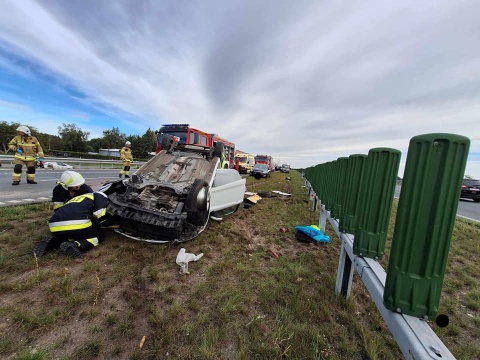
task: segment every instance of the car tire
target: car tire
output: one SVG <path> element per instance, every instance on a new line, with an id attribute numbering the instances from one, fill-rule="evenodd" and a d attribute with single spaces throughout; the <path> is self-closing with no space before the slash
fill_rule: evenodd
<path id="1" fill-rule="evenodd" d="M 224 151 L 224 144 L 221 142 L 217 142 L 214 147 L 213 153 L 213 157 L 217 157 L 221 158 L 222 154 Z"/>
<path id="2" fill-rule="evenodd" d="M 187 222 L 188 222 L 196 226 L 201 226 L 205 225 L 208 219 L 209 211 L 208 183 L 202 179 L 196 179 L 193 184 L 188 195 L 185 203 L 185 207 L 187 214 Z"/>
<path id="3" fill-rule="evenodd" d="M 166 151 L 169 152 L 172 144 L 174 143 L 174 137 L 171 135 L 164 135 L 162 139 L 161 145 L 161 149 Z"/>

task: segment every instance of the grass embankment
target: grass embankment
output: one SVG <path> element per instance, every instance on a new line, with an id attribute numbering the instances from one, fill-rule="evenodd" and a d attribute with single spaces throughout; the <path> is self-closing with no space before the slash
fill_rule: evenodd
<path id="1" fill-rule="evenodd" d="M 48 230 L 46 221 L 53 211 L 48 204 L 0 208 L 0 358 L 17 359 L 265 359 L 399 359 L 403 356 L 359 278 L 355 275 L 351 298 L 346 300 L 333 294 L 340 244 L 328 225 L 326 233 L 332 237 L 332 244 L 303 244 L 294 238 L 294 226 L 318 223 L 319 212 L 310 211 L 311 205 L 299 175 L 293 171 L 288 182 L 285 174 L 275 173 L 268 179 L 247 179 L 247 190 L 252 192 L 277 190 L 292 193 L 292 197 L 266 197 L 249 209 L 243 208 L 222 222 L 211 222 L 203 233 L 192 241 L 178 245 L 155 245 L 127 239 L 109 230 L 107 240 L 81 258 L 71 260 L 54 251 L 37 260 L 30 254 L 34 246 Z M 480 258 L 480 226 L 457 219 L 441 302 L 440 312 L 450 315 L 450 325 L 442 330 L 431 324 L 440 337 L 458 359 L 480 358 L 480 275 L 477 269 Z M 198 261 L 189 264 L 190 275 L 180 275 L 174 259 L 182 246 L 192 253 L 206 255 Z M 395 209 L 394 205 L 389 235 L 391 240 Z M 278 231 L 283 225 L 290 229 L 285 234 Z M 280 255 L 275 258 L 270 249 Z"/>

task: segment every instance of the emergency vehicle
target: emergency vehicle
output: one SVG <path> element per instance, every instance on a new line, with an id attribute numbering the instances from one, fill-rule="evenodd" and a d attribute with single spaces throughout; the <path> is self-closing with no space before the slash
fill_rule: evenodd
<path id="1" fill-rule="evenodd" d="M 267 164 L 269 167 L 271 171 L 273 171 L 275 170 L 275 166 L 272 157 L 268 155 L 256 155 L 255 158 L 255 163 L 263 164 Z"/>
<path id="2" fill-rule="evenodd" d="M 226 160 L 229 165 L 229 168 L 234 168 L 235 144 L 222 138 L 214 133 L 209 133 L 193 128 L 188 124 L 163 124 L 157 134 L 156 154 L 160 152 L 163 137 L 165 134 L 172 135 L 178 138 L 178 143 L 181 145 L 192 145 L 207 148 L 213 148 L 217 142 L 222 142 L 224 145 L 224 152 Z"/>
<path id="3" fill-rule="evenodd" d="M 255 164 L 255 159 L 253 155 L 246 153 L 238 152 L 235 156 L 235 166 L 237 171 L 242 174 L 242 173 L 246 174 L 250 173 L 251 170 Z M 238 164 L 238 168 L 237 170 L 237 166 Z"/>

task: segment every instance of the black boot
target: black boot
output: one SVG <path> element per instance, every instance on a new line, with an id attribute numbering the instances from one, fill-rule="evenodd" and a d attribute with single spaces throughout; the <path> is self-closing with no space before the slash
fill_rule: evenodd
<path id="1" fill-rule="evenodd" d="M 125 175 L 125 178 L 130 178 L 130 176 L 129 175 Z"/>
<path id="2" fill-rule="evenodd" d="M 81 251 L 76 243 L 70 241 L 66 241 L 61 243 L 60 246 L 61 251 L 65 254 L 64 255 L 70 258 L 76 258 L 82 255 L 82 251 Z"/>
<path id="3" fill-rule="evenodd" d="M 12 185 L 19 185 L 20 181 L 14 181 L 13 180 Z"/>
<path id="4" fill-rule="evenodd" d="M 38 257 L 42 256 L 48 252 L 54 249 L 58 249 L 60 247 L 60 243 L 57 238 L 51 235 L 46 235 L 42 240 L 37 246 L 34 250 L 34 254 Z"/>
<path id="5" fill-rule="evenodd" d="M 36 184 L 38 183 L 33 180 L 27 180 L 27 183 L 30 184 Z"/>

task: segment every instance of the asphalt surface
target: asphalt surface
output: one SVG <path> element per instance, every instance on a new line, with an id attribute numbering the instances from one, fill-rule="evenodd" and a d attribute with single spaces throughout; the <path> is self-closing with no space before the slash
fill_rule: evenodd
<path id="1" fill-rule="evenodd" d="M 0 168 L 0 207 L 5 206 L 19 205 L 47 201 L 51 201 L 52 191 L 64 170 L 37 169 L 35 181 L 39 184 L 33 185 L 26 183 L 25 166 L 22 175 L 22 179 L 19 186 L 11 186 L 11 180 L 12 168 L 4 166 Z M 119 169 L 114 169 L 110 170 L 106 169 L 72 169 L 81 173 L 86 178 L 86 182 L 94 190 L 98 190 L 104 183 L 118 179 Z M 476 203 L 468 199 L 460 199 L 457 212 L 457 215 L 480 223 L 480 203 Z M 402 187 L 397 186 L 395 192 L 395 197 L 398 198 Z"/>
<path id="2" fill-rule="evenodd" d="M 52 192 L 53 188 L 59 180 L 64 170 L 37 169 L 35 180 L 38 184 L 27 184 L 26 180 L 25 167 L 23 168 L 21 183 L 17 186 L 13 186 L 11 178 L 12 172 L 12 168 L 0 167 L 0 206 L 23 205 L 23 204 L 36 203 L 46 201 L 51 201 Z M 119 169 L 110 170 L 102 169 L 72 169 L 81 173 L 86 180 L 86 182 L 94 191 L 99 189 L 103 183 L 110 181 L 118 180 Z"/>

